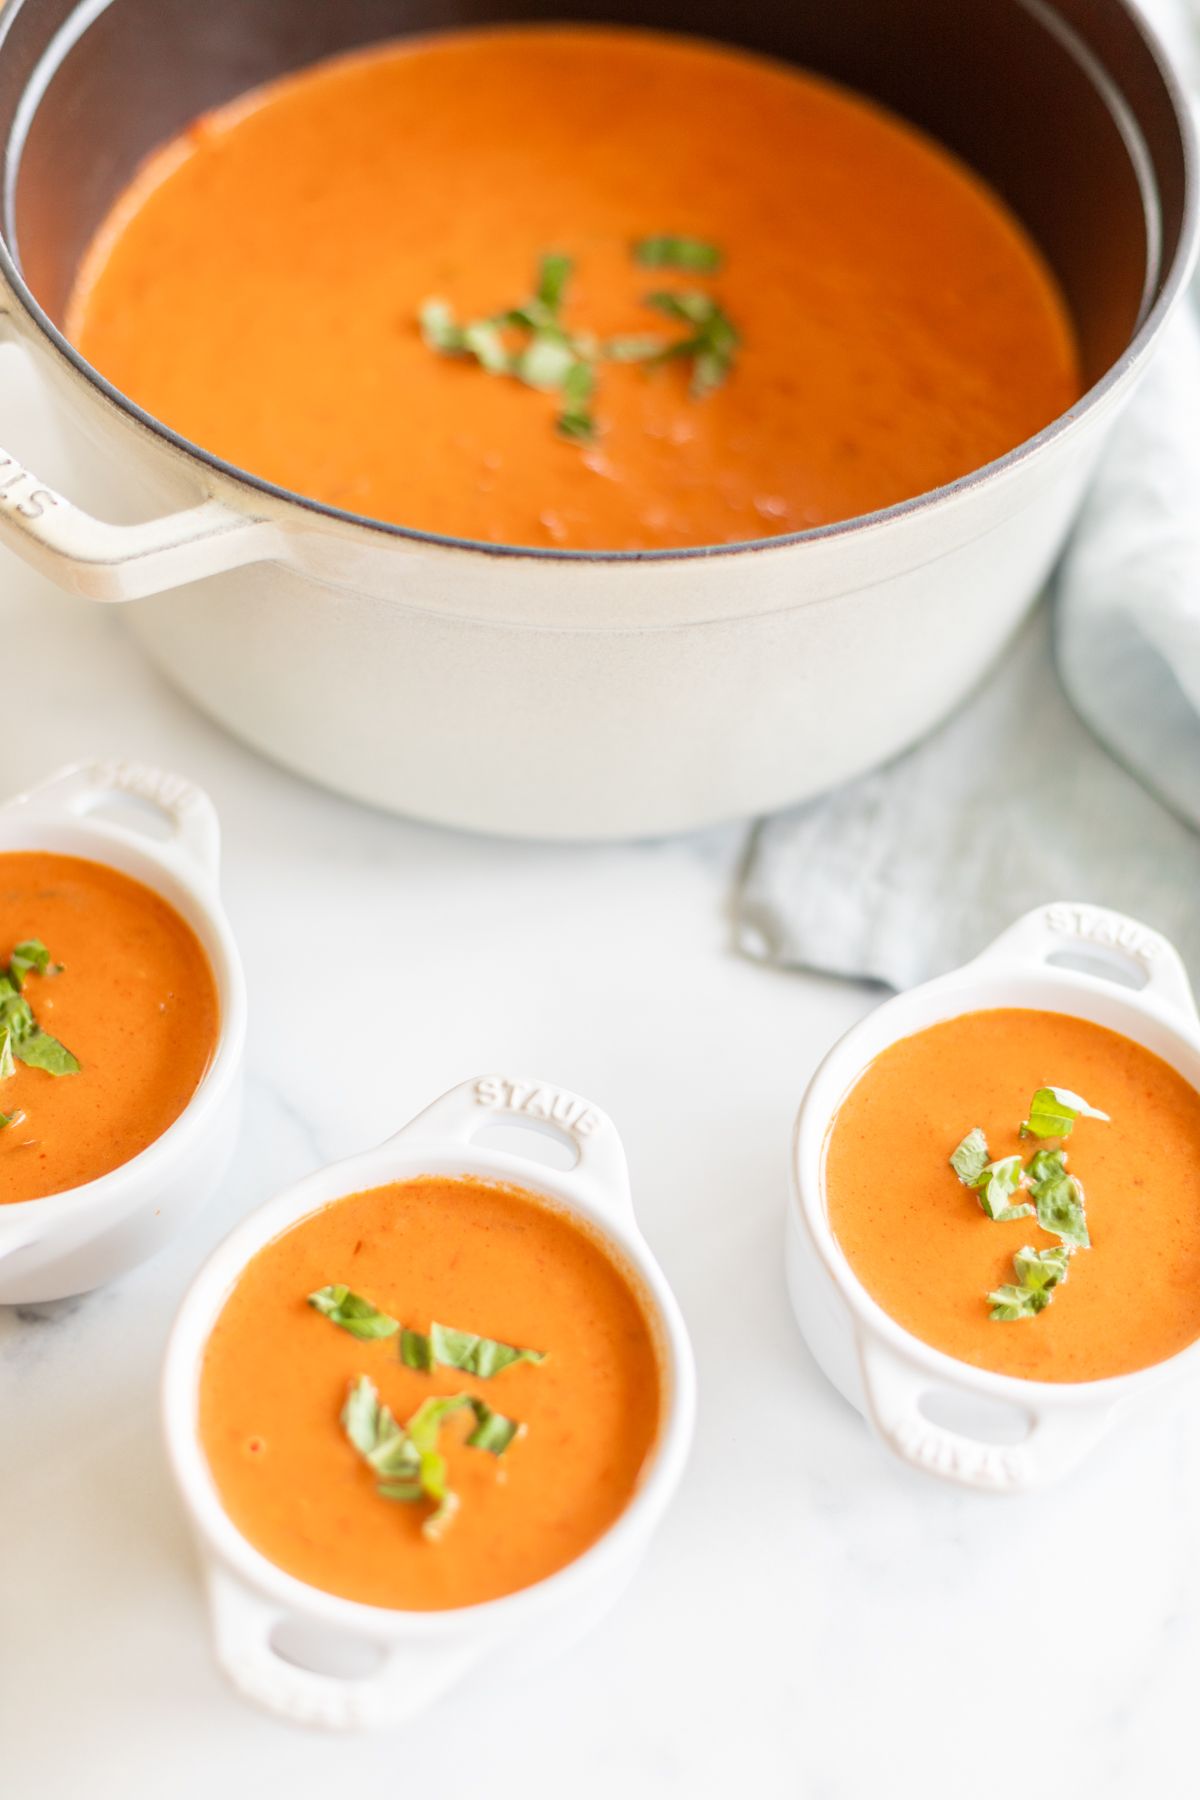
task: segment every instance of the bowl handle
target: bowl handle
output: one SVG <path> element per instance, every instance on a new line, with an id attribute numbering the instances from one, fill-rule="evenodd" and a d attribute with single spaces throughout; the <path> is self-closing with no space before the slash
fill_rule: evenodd
<path id="1" fill-rule="evenodd" d="M 130 809 L 130 824 L 105 818 L 103 830 L 183 860 L 212 882 L 217 881 L 220 862 L 220 832 L 217 811 L 206 792 L 181 776 L 137 761 L 103 759 L 68 765 L 32 789 L 5 803 L 2 811 L 19 810 L 24 818 L 33 820 L 86 822 L 90 814 L 113 794 L 128 795 L 156 810 L 168 823 L 172 834 L 166 839 L 136 829 L 136 809 Z"/>
<path id="2" fill-rule="evenodd" d="M 445 1150 L 448 1141 L 467 1147 L 490 1126 L 506 1122 L 553 1138 L 573 1149 L 576 1160 L 570 1171 L 553 1170 L 554 1185 L 603 1217 L 627 1226 L 634 1222 L 627 1163 L 621 1139 L 608 1115 L 581 1096 L 538 1079 L 486 1074 L 454 1087 L 415 1117 L 392 1140 L 410 1145 L 423 1139 Z M 535 1186 L 546 1179 L 548 1165 L 534 1157 L 488 1145 L 487 1159 L 511 1173 L 514 1182 Z"/>
<path id="3" fill-rule="evenodd" d="M 264 1709 L 291 1722 L 340 1732 L 402 1725 L 427 1708 L 458 1681 L 481 1657 L 484 1647 L 475 1636 L 469 1643 L 389 1644 L 362 1638 L 381 1658 L 372 1674 L 344 1678 L 304 1667 L 274 1649 L 271 1634 L 289 1617 L 287 1609 L 262 1597 L 226 1568 L 215 1564 L 208 1569 L 207 1584 L 216 1659 L 221 1670 L 243 1696 Z"/>
<path id="4" fill-rule="evenodd" d="M 970 1489 L 1008 1495 L 1030 1492 L 1060 1479 L 1082 1461 L 1109 1430 L 1113 1414 L 1112 1404 L 1084 1403 L 1038 1411 L 1035 1405 L 1029 1435 L 1017 1445 L 988 1443 L 931 1420 L 919 1409 L 922 1397 L 953 1385 L 924 1371 L 871 1336 L 860 1336 L 858 1348 L 868 1419 L 885 1446 L 908 1465 Z"/>
<path id="5" fill-rule="evenodd" d="M 973 960 L 971 967 L 996 961 L 1020 964 L 1040 964 L 1074 949 L 1102 967 L 1106 962 L 1144 977 L 1140 992 L 1159 999 L 1184 1014 L 1190 1023 L 1198 1017 L 1196 1003 L 1183 961 L 1171 943 L 1153 928 L 1111 909 L 1085 903 L 1057 902 L 1033 909 L 1007 929 Z"/>

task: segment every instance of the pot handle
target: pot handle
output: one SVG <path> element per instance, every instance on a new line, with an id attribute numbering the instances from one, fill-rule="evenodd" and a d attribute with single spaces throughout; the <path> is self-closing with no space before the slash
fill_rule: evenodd
<path id="1" fill-rule="evenodd" d="M 998 1444 L 972 1437 L 929 1419 L 920 1409 L 921 1398 L 954 1385 L 931 1376 L 872 1337 L 863 1336 L 858 1346 L 868 1418 L 877 1435 L 891 1452 L 912 1467 L 965 1487 L 996 1494 L 1012 1495 L 1030 1492 L 1060 1479 L 1076 1467 L 1104 1437 L 1112 1422 L 1112 1404 L 1091 1403 L 1034 1412 L 1028 1436 L 1017 1445 Z"/>
<path id="2" fill-rule="evenodd" d="M 1190 1023 L 1197 1018 L 1196 1002 L 1183 961 L 1171 943 L 1153 928 L 1111 909 L 1086 903 L 1056 902 L 1031 910 L 1006 930 L 975 958 L 972 966 L 996 960 L 1021 963 L 1043 963 L 1073 947 L 1097 961 L 1137 973 L 1144 978 L 1139 992 L 1156 998 L 1184 1014 Z"/>
<path id="3" fill-rule="evenodd" d="M 378 1664 L 371 1674 L 348 1677 L 314 1671 L 280 1653 L 273 1645 L 273 1633 L 290 1618 L 287 1609 L 264 1598 L 225 1567 L 212 1565 L 206 1574 L 216 1662 L 239 1693 L 256 1705 L 290 1722 L 337 1732 L 404 1725 L 436 1701 L 477 1663 L 485 1647 L 475 1636 L 470 1643 L 389 1644 L 363 1635 L 349 1641 L 378 1655 Z"/>
<path id="4" fill-rule="evenodd" d="M 0 541 L 64 590 L 96 601 L 114 603 L 141 598 L 244 565 L 278 558 L 283 552 L 275 525 L 210 497 L 196 506 L 141 523 L 119 525 L 99 520 L 56 492 L 4 451 L 0 449 Z"/>
<path id="5" fill-rule="evenodd" d="M 553 1169 L 554 1185 L 602 1216 L 629 1228 L 634 1221 L 627 1162 L 619 1133 L 606 1113 L 580 1096 L 538 1079 L 486 1074 L 450 1089 L 400 1130 L 393 1141 L 411 1142 L 425 1140 L 444 1149 L 448 1141 L 467 1147 L 490 1126 L 506 1122 L 559 1140 L 574 1151 L 576 1160 L 569 1172 Z M 488 1145 L 488 1157 L 510 1170 L 514 1181 L 535 1185 L 545 1180 L 548 1166 L 536 1158 Z"/>
<path id="6" fill-rule="evenodd" d="M 86 822 L 90 814 L 111 794 L 127 794 L 158 810 L 172 830 L 167 840 L 154 837 L 132 826 L 104 819 L 104 830 L 184 859 L 212 883 L 218 878 L 220 859 L 220 831 L 216 809 L 206 792 L 183 777 L 140 762 L 115 759 L 100 759 L 66 766 L 34 788 L 5 803 L 3 811 L 19 809 L 26 818 Z"/>

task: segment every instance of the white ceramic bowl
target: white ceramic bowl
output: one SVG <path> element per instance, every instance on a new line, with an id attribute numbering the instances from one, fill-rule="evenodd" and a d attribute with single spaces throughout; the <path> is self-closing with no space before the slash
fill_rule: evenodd
<path id="1" fill-rule="evenodd" d="M 218 1663 L 242 1695 L 290 1721 L 336 1729 L 402 1725 L 502 1647 L 506 1669 L 518 1673 L 578 1638 L 610 1608 L 635 1569 L 681 1477 L 694 1425 L 694 1373 L 691 1349 L 680 1311 L 634 1220 L 626 1162 L 619 1137 L 607 1115 L 579 1097 L 538 1081 L 489 1076 L 453 1088 L 381 1146 L 312 1174 L 256 1211 L 214 1253 L 185 1298 L 169 1342 L 163 1380 L 164 1427 L 170 1460 L 197 1537 L 206 1575 Z M 493 1601 L 442 1612 L 403 1611 L 353 1602 L 305 1584 L 268 1560 L 245 1539 L 225 1513 L 198 1439 L 198 1401 L 202 1357 L 213 1325 L 247 1261 L 267 1242 L 326 1203 L 361 1190 L 426 1174 L 475 1177 L 518 1184 L 592 1223 L 640 1280 L 659 1335 L 665 1378 L 665 1416 L 651 1462 L 628 1506 L 612 1527 L 578 1559 L 539 1583 Z M 490 1127 L 505 1122 L 532 1126 L 564 1140 L 577 1155 L 569 1173 L 476 1140 Z"/>
<path id="2" fill-rule="evenodd" d="M 835 1238 L 827 1218 L 824 1165 L 829 1128 L 840 1103 L 863 1069 L 891 1044 L 934 1023 L 982 1008 L 1021 1007 L 1068 1013 L 1113 1029 L 1152 1050 L 1200 1088 L 1200 1021 L 1182 961 L 1169 943 L 1153 930 L 1114 912 L 1086 904 L 1056 903 L 1027 914 L 967 966 L 888 1001 L 840 1040 L 816 1072 L 799 1111 L 794 1144 L 792 1193 L 786 1224 L 786 1271 L 794 1311 L 812 1354 L 831 1381 L 866 1418 L 889 1451 L 915 1467 L 968 1487 L 1009 1494 L 1033 1489 L 1065 1475 L 1131 1410 L 1167 1381 L 1200 1380 L 1200 1340 L 1157 1365 L 1124 1376 L 1081 1383 L 1049 1383 L 1008 1377 L 970 1366 L 922 1342 L 898 1325 L 863 1288 Z M 1012 1426 L 1024 1423 L 1028 1435 L 1014 1444 Z"/>
<path id="3" fill-rule="evenodd" d="M 133 762 L 104 761 L 72 766 L 0 807 L 0 851 L 41 850 L 78 856 L 114 867 L 164 896 L 196 932 L 211 964 L 218 990 L 221 1020 L 215 1053 L 189 1104 L 161 1136 L 126 1164 L 84 1185 L 38 1199 L 0 1206 L 0 1303 L 38 1302 L 90 1290 L 153 1255 L 176 1233 L 219 1182 L 233 1151 L 240 1108 L 240 1076 L 246 1019 L 245 989 L 240 961 L 218 892 L 219 826 L 209 796 L 180 777 Z"/>

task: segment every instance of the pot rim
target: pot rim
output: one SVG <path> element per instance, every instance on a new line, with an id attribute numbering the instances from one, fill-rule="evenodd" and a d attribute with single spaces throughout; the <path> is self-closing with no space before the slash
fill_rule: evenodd
<path id="1" fill-rule="evenodd" d="M 814 1071 L 796 1117 L 790 1162 L 789 1222 L 805 1236 L 852 1315 L 856 1328 L 883 1342 L 896 1355 L 942 1385 L 1032 1410 L 1087 1408 L 1127 1399 L 1167 1380 L 1200 1372 L 1200 1336 L 1168 1357 L 1126 1373 L 1083 1381 L 1045 1381 L 1007 1375 L 961 1360 L 923 1340 L 899 1324 L 866 1289 L 837 1240 L 827 1217 L 825 1202 L 825 1156 L 830 1127 L 843 1100 L 869 1064 L 889 1046 L 935 1023 L 993 1007 L 1026 1005 L 1088 1019 L 1084 999 L 1099 997 L 1131 1019 L 1150 1020 L 1173 1042 L 1170 1051 L 1155 1051 L 1182 1075 L 1176 1053 L 1200 1058 L 1200 1019 L 1169 1001 L 1069 967 L 1040 967 L 1032 961 L 1002 960 L 989 949 L 959 968 L 894 996 L 863 1018 L 837 1041 Z M 1017 984 L 1045 995 L 1044 1001 L 1008 998 Z M 889 1025 L 882 1042 L 864 1054 L 864 1040 L 878 1040 L 881 1020 Z"/>
<path id="2" fill-rule="evenodd" d="M 1104 401 L 1153 345 L 1186 285 L 1200 240 L 1200 148 L 1190 105 L 1159 33 L 1132 0 L 1115 0 L 1147 47 L 1171 107 L 1185 172 L 1179 240 L 1155 302 L 1143 312 L 1125 349 L 1075 403 L 1035 435 L 1000 456 L 955 480 L 886 508 L 798 532 L 725 544 L 642 550 L 565 549 L 493 543 L 407 527 L 331 506 L 257 476 L 194 444 L 127 397 L 84 359 L 46 314 L 27 285 L 10 244 L 11 182 L 0 224 L 0 276 L 30 324 L 68 374 L 186 463 L 201 480 L 215 476 L 239 490 L 298 508 L 314 522 L 361 528 L 379 537 L 447 553 L 466 552 L 492 558 L 525 558 L 553 564 L 672 563 L 786 550 L 815 541 L 834 540 L 928 510 L 994 480 L 1047 447 Z M 57 69 L 108 0 L 81 0 L 42 54 L 23 95 L 15 122 L 9 155 L 18 165 L 30 123 Z M 9 0 L 0 21 L 0 57 L 8 31 L 29 0 Z M 1056 14 L 1053 25 L 1061 39 L 1073 37 L 1067 22 Z M 1126 120 L 1124 133 L 1128 140 L 1132 123 Z"/>
<path id="3" fill-rule="evenodd" d="M 246 1216 L 210 1255 L 189 1286 L 171 1328 L 161 1378 L 161 1418 L 169 1461 L 186 1510 L 208 1558 L 213 1558 L 289 1615 L 306 1616 L 338 1631 L 381 1641 L 402 1637 L 441 1640 L 481 1627 L 517 1625 L 549 1604 L 583 1591 L 644 1546 L 671 1502 L 690 1449 L 695 1409 L 695 1374 L 690 1342 L 678 1303 L 632 1216 L 597 1207 L 570 1187 L 570 1175 L 501 1150 L 470 1145 L 452 1136 L 407 1135 L 422 1115 L 379 1145 L 322 1167 L 277 1193 Z M 637 1486 L 614 1522 L 576 1558 L 533 1583 L 492 1599 L 439 1610 L 408 1609 L 357 1601 L 312 1585 L 273 1562 L 244 1536 L 225 1509 L 201 1444 L 198 1417 L 199 1375 L 208 1341 L 229 1294 L 250 1259 L 277 1236 L 318 1211 L 360 1192 L 427 1174 L 515 1184 L 560 1211 L 580 1217 L 635 1275 L 659 1339 L 665 1402 L 658 1436 Z"/>
<path id="4" fill-rule="evenodd" d="M 237 945 L 219 894 L 215 870 L 209 873 L 171 854 L 171 845 L 99 819 L 40 810 L 27 815 L 22 809 L 70 778 L 97 770 L 104 765 L 80 763 L 63 770 L 29 793 L 15 796 L 0 805 L 0 853 L 48 849 L 51 854 L 73 855 L 114 868 L 149 887 L 184 917 L 173 895 L 164 888 L 161 876 L 178 883 L 211 933 L 212 945 L 202 945 L 216 985 L 220 1007 L 217 1038 L 209 1062 L 188 1102 L 162 1133 L 132 1158 L 86 1183 L 35 1198 L 0 1204 L 0 1227 L 30 1227 L 32 1243 L 49 1244 L 63 1225 L 111 1205 L 127 1189 L 137 1189 L 148 1179 L 166 1180 L 171 1165 L 193 1148 L 235 1081 L 243 1054 L 247 1019 L 245 978 Z M 141 866 L 135 875 L 105 852 L 116 849 Z M 52 849 L 42 842 L 39 830 L 60 841 Z M 211 803 L 201 789 L 192 789 L 209 808 Z M 8 842 L 12 828 L 22 841 Z M 11 1251 L 16 1256 L 24 1240 Z"/>

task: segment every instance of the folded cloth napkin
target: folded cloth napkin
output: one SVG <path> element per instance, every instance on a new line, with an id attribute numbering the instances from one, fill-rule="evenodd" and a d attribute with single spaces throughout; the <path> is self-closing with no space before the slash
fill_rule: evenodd
<path id="1" fill-rule="evenodd" d="M 1200 986 L 1200 327 L 1189 303 L 1174 322 L 1144 383 L 1116 429 L 1051 591 L 981 690 L 928 739 L 881 770 L 756 826 L 735 903 L 735 941 L 751 958 L 908 986 L 971 957 L 1020 912 L 1057 897 L 1112 905 L 1172 937 Z M 1147 7 L 1185 57 L 1188 0 L 1147 0 Z"/>

